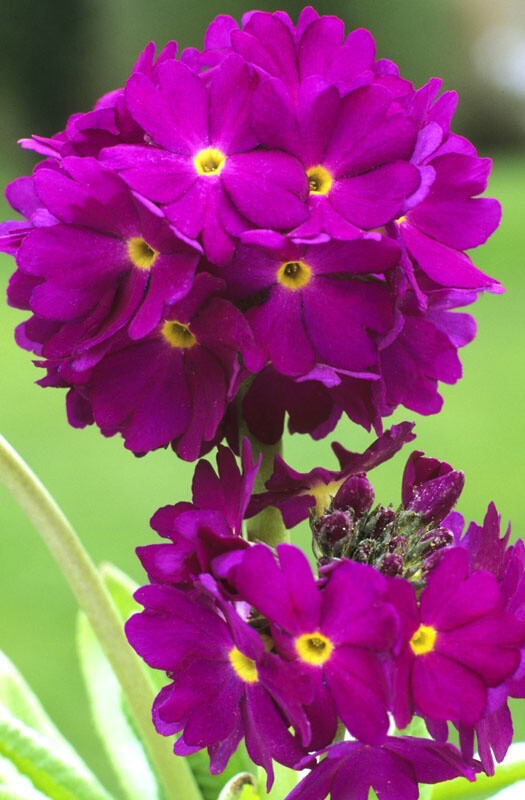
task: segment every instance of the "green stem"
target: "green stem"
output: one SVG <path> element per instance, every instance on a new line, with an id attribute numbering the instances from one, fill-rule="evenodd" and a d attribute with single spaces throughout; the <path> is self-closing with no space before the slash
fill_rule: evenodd
<path id="1" fill-rule="evenodd" d="M 187 761 L 173 755 L 171 740 L 165 739 L 156 733 L 151 720 L 151 709 L 154 696 L 154 690 L 143 669 L 142 664 L 127 642 L 118 614 L 97 570 L 70 524 L 41 482 L 4 438 L 0 434 L 0 479 L 40 534 L 64 575 L 80 607 L 86 615 L 121 685 L 137 727 L 159 778 L 163 784 L 168 800 L 203 800 Z"/>
<path id="2" fill-rule="evenodd" d="M 281 513 L 276 507 L 268 507 L 247 522 L 247 530 L 249 541 L 260 541 L 274 547 L 283 542 L 289 541 L 289 536 L 283 522 Z M 276 445 L 267 445 L 262 443 L 246 430 L 245 434 L 249 439 L 252 447 L 252 451 L 255 459 L 262 453 L 262 460 L 259 471 L 254 484 L 254 493 L 266 492 L 265 483 L 272 474 L 275 455 L 282 453 L 282 439 Z"/>

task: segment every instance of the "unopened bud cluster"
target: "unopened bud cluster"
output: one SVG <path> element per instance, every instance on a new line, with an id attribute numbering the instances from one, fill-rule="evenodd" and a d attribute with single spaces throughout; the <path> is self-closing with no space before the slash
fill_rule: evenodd
<path id="1" fill-rule="evenodd" d="M 310 515 L 314 555 L 323 566 L 336 559 L 347 558 L 357 562 L 371 565 L 386 575 L 403 577 L 411 582 L 418 589 L 423 588 L 428 571 L 436 563 L 435 555 L 443 548 L 453 544 L 454 538 L 452 531 L 442 526 L 433 519 L 426 521 L 425 516 L 401 505 L 398 509 L 378 505 L 371 511 L 374 495 L 373 490 L 364 475 L 350 478 L 333 499 L 330 505 L 320 516 Z M 356 492 L 357 485 L 362 489 L 361 495 Z"/>

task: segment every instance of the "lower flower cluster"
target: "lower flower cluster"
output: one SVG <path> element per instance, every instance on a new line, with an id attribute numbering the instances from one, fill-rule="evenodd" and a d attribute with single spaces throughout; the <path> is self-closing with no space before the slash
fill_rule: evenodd
<path id="1" fill-rule="evenodd" d="M 222 772 L 243 738 L 252 761 L 267 770 L 269 788 L 273 781 L 273 761 L 307 772 L 287 800 L 366 800 L 371 786 L 383 800 L 416 800 L 419 783 L 433 784 L 461 776 L 473 781 L 478 771 L 494 772 L 494 759 L 502 761 L 513 735 L 507 699 L 524 695 L 525 612 L 525 547 L 521 541 L 509 547 L 507 534 L 500 539 L 498 512 L 490 505 L 482 527 L 472 523 L 463 535 L 463 519 L 452 509 L 463 486 L 463 474 L 417 451 L 410 456 L 403 479 L 403 500 L 399 508 L 372 507 L 375 495 L 364 471 L 389 457 L 413 436 L 406 423 L 387 432 L 363 454 L 353 454 L 336 445 L 343 474 L 318 469 L 287 487 L 281 486 L 280 504 L 309 496 L 317 573 L 299 548 L 286 542 L 273 549 L 261 542 L 249 542 L 242 531 L 258 467 L 245 440 L 240 471 L 230 449 L 219 447 L 217 475 L 206 461 L 199 462 L 193 483 L 193 502 L 164 507 L 153 516 L 152 526 L 167 541 L 139 548 L 138 553 L 151 582 L 135 595 L 145 609 L 127 621 L 127 639 L 150 666 L 165 671 L 169 681 L 156 698 L 152 714 L 159 733 L 176 736 L 175 753 L 183 756 L 207 747 L 213 775 Z M 416 717 L 425 721 L 430 739 L 400 734 Z M 284 481 L 285 462 L 278 462 L 268 487 Z M 460 750 L 448 742 L 450 725 L 459 731 Z M 480 760 L 473 758 L 476 738 Z"/>

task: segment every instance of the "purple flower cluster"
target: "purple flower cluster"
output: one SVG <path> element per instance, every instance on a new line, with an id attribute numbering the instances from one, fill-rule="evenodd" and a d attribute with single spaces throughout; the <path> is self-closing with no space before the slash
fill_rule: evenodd
<path id="1" fill-rule="evenodd" d="M 35 137 L 22 143 L 42 156 L 31 177 L 16 179 L 7 189 L 8 202 L 26 218 L 1 225 L 0 248 L 15 255 L 18 266 L 7 291 L 10 304 L 33 315 L 17 329 L 17 343 L 35 353 L 46 374 L 41 385 L 67 388 L 68 421 L 77 428 L 95 422 L 105 436 L 121 433 L 128 448 L 139 454 L 171 443 L 181 457 L 192 461 L 227 435 L 233 443 L 242 420 L 259 440 L 272 444 L 280 438 L 287 413 L 290 429 L 320 438 L 330 432 L 343 412 L 360 425 L 380 431 L 382 419 L 400 404 L 427 415 L 441 409 L 438 382 L 454 383 L 462 375 L 457 350 L 475 336 L 472 317 L 452 310 L 472 303 L 481 291 L 500 292 L 500 284 L 475 267 L 464 251 L 482 244 L 500 223 L 499 203 L 482 197 L 491 166 L 468 141 L 450 131 L 457 95 L 440 91 L 438 78 L 418 89 L 401 77 L 394 63 L 377 58 L 370 33 L 358 29 L 345 37 L 342 21 L 305 8 L 295 26 L 285 13 L 247 13 L 240 28 L 231 17 L 220 16 L 208 27 L 203 52 L 190 49 L 179 54 L 173 41 L 156 58 L 153 44 L 145 48 L 124 88 L 102 97 L 91 112 L 72 116 L 64 131 L 51 138 Z"/>
<path id="2" fill-rule="evenodd" d="M 150 582 L 135 594 L 143 609 L 126 622 L 129 643 L 151 667 L 164 671 L 168 681 L 155 700 L 152 719 L 160 735 L 175 736 L 174 752 L 182 757 L 207 748 L 212 775 L 222 773 L 243 739 L 251 760 L 266 771 L 271 788 L 274 762 L 307 773 L 287 800 L 366 800 L 371 787 L 382 800 L 418 800 L 418 784 L 493 773 L 512 741 L 509 697 L 525 697 L 525 544 L 511 545 L 492 504 L 482 524 L 467 527 L 454 508 L 464 485 L 463 473 L 416 450 L 406 460 L 400 507 L 378 505 L 367 474 L 414 439 L 413 425 L 404 421 L 383 433 L 382 419 L 400 405 L 427 415 L 441 410 L 438 382 L 455 383 L 462 374 L 457 350 L 475 337 L 474 319 L 455 310 L 473 303 L 481 292 L 502 292 L 500 284 L 473 265 L 466 251 L 484 243 L 500 223 L 500 204 L 482 196 L 492 164 L 450 128 L 457 97 L 434 78 L 417 90 L 393 63 L 376 57 L 374 39 L 363 29 L 345 36 L 343 22 L 307 7 L 294 25 L 286 13 L 249 12 L 241 23 L 222 15 L 209 26 L 202 51 L 169 44 L 156 57 L 153 43 L 140 56 L 125 87 L 100 98 L 92 111 L 71 117 L 61 134 L 21 141 L 42 157 L 31 175 L 9 185 L 6 197 L 23 218 L 0 225 L 0 248 L 17 258 L 8 290 L 9 304 L 32 313 L 15 333 L 20 346 L 34 353 L 45 372 L 40 385 L 66 388 L 68 421 L 77 428 L 95 423 L 106 437 L 119 433 L 135 455 L 169 445 L 188 462 L 217 447 L 217 473 L 205 459 L 195 466 L 192 501 L 160 508 L 150 522 L 162 540 L 136 550 Z M 264 490 L 253 494 L 261 459 L 255 460 L 247 437 L 272 446 L 280 440 L 287 415 L 289 430 L 321 439 L 332 431 L 342 414 L 379 436 L 362 454 L 333 443 L 340 468 L 297 472 L 278 455 Z M 248 531 L 245 521 L 270 507 L 288 528 L 309 519 L 316 570 L 297 546 L 279 541 L 277 528 L 264 513 Z M 426 724 L 429 739 L 409 734 L 413 720 Z M 459 733 L 459 749 L 448 742 L 451 725 Z"/>
<path id="3" fill-rule="evenodd" d="M 461 776 L 473 781 L 480 768 L 491 774 L 508 749 L 513 731 L 506 699 L 523 695 L 523 666 L 525 654 L 525 549 L 522 541 L 508 548 L 508 535 L 499 539 L 499 518 L 491 504 L 482 527 L 472 524 L 463 535 L 463 519 L 453 509 L 463 486 L 463 474 L 417 451 L 409 457 L 403 480 L 403 501 L 399 509 L 372 507 L 375 496 L 364 471 L 387 459 L 412 437 L 409 424 L 390 430 L 361 456 L 336 447 L 343 470 L 337 476 L 321 468 L 304 477 L 300 489 L 297 473 L 285 475 L 285 463 L 279 460 L 269 486 L 280 476 L 280 493 L 268 492 L 283 507 L 285 476 L 291 504 L 304 497 L 317 502 L 310 515 L 313 534 L 332 546 L 319 560 L 319 576 L 315 575 L 305 555 L 295 545 L 279 544 L 276 549 L 246 540 L 242 527 L 257 470 L 245 439 L 241 472 L 230 449 L 219 448 L 217 476 L 207 461 L 198 463 L 193 484 L 193 502 L 163 508 L 152 518 L 152 525 L 167 542 L 138 548 L 151 583 L 135 595 L 145 609 L 127 621 L 128 640 L 150 666 L 166 671 L 169 681 L 155 700 L 153 715 L 158 732 L 178 735 L 174 751 L 182 756 L 207 747 L 212 774 L 221 772 L 244 736 L 250 758 L 267 771 L 269 787 L 273 779 L 273 761 L 308 773 L 287 798 L 294 800 L 366 800 L 370 786 L 385 800 L 417 800 L 419 783 L 435 783 Z M 415 716 L 425 720 L 431 740 L 391 732 L 408 726 Z M 404 566 L 396 573 L 385 567 L 384 556 L 403 552 Z M 460 730 L 460 750 L 447 742 L 449 724 Z M 361 557 L 367 540 L 374 542 L 375 558 Z M 477 736 L 481 763 L 472 758 Z M 340 729 L 349 733 L 336 744 Z M 346 515 L 346 529 L 338 517 Z"/>

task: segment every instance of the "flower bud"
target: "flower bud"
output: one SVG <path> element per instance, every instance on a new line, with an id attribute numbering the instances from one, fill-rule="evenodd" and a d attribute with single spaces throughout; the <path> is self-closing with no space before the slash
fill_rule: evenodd
<path id="1" fill-rule="evenodd" d="M 440 527 L 426 532 L 421 538 L 421 545 L 425 545 L 424 546 L 420 553 L 424 556 L 428 555 L 444 547 L 451 546 L 454 542 L 454 534 L 449 529 Z"/>
<path id="2" fill-rule="evenodd" d="M 359 545 L 356 549 L 353 556 L 353 560 L 362 563 L 369 563 L 372 556 L 374 552 L 375 546 L 373 541 L 369 539 L 364 539 Z"/>
<path id="3" fill-rule="evenodd" d="M 401 555 L 393 553 L 388 553 L 382 559 L 378 567 L 383 574 L 394 577 L 402 575 L 404 566 L 404 561 Z"/>
<path id="4" fill-rule="evenodd" d="M 432 522 L 440 523 L 454 507 L 462 491 L 464 484 L 464 473 L 451 470 L 446 473 L 438 476 L 430 480 L 413 486 L 410 498 L 405 507 L 419 515 L 424 523 Z"/>
<path id="5" fill-rule="evenodd" d="M 369 535 L 373 538 L 378 539 L 382 537 L 386 529 L 396 521 L 396 514 L 394 509 L 384 507 L 379 510 L 378 514 L 373 516 L 374 524 L 373 529 L 369 529 Z"/>
<path id="6" fill-rule="evenodd" d="M 323 555 L 331 557 L 340 557 L 344 546 L 348 544 L 352 538 L 354 529 L 354 518 L 351 511 L 335 510 L 331 513 L 323 514 L 314 524 L 313 529 L 313 533 L 315 541 Z"/>
<path id="7" fill-rule="evenodd" d="M 403 536 L 395 536 L 390 540 L 388 544 L 388 548 L 391 553 L 395 552 L 402 555 L 406 554 L 407 544 L 407 539 Z"/>
<path id="8" fill-rule="evenodd" d="M 338 509 L 353 509 L 356 517 L 361 517 L 372 507 L 375 497 L 374 489 L 364 474 L 352 476 L 345 481 L 339 489 L 334 499 L 334 507 Z"/>

